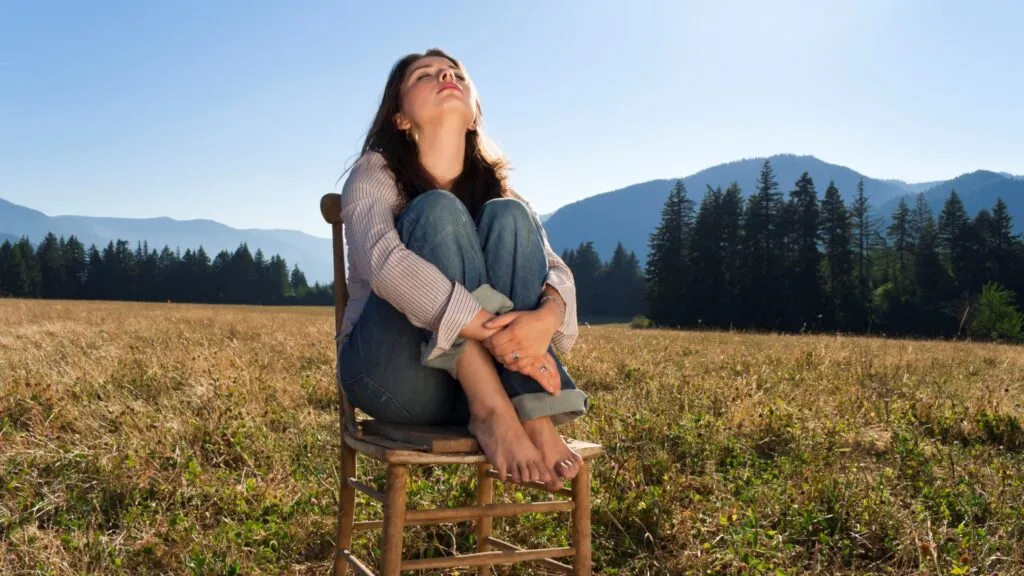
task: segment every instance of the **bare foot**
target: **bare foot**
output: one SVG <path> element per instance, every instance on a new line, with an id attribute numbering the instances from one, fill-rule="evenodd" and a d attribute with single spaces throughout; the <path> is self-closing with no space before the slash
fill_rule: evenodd
<path id="1" fill-rule="evenodd" d="M 548 484 L 555 478 L 555 474 L 543 460 L 540 453 L 526 434 L 514 411 L 497 409 L 489 411 L 479 416 L 473 415 L 469 423 L 469 430 L 477 440 L 502 479 L 511 474 L 513 482 L 519 483 L 535 481 Z"/>
<path id="2" fill-rule="evenodd" d="M 552 489 L 558 487 L 560 479 L 571 479 L 575 477 L 583 460 L 580 455 L 571 450 L 557 430 L 549 417 L 542 417 L 523 422 L 523 427 L 530 439 L 539 451 L 545 464 L 551 468 L 559 478 L 553 478 L 551 482 L 546 484 Z"/>

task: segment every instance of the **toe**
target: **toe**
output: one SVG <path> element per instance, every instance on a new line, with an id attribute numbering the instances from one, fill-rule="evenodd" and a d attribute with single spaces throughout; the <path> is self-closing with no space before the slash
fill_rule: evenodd
<path id="1" fill-rule="evenodd" d="M 563 461 L 563 465 L 564 477 L 567 479 L 571 479 L 575 477 L 578 472 L 578 467 L 575 462 L 571 459 L 567 459 Z"/>
<path id="2" fill-rule="evenodd" d="M 547 482 L 548 478 L 544 471 L 544 467 L 542 463 L 538 461 L 530 462 L 531 477 L 533 481 L 542 483 Z"/>

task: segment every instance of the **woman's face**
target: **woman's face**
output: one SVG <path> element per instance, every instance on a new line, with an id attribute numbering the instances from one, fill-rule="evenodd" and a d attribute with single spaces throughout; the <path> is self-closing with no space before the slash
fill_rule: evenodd
<path id="1" fill-rule="evenodd" d="M 424 126 L 455 119 L 462 123 L 468 129 L 472 126 L 475 118 L 476 93 L 470 80 L 448 59 L 438 56 L 430 56 L 419 59 L 408 68 L 402 81 L 400 95 L 400 112 L 396 120 L 399 130 L 412 130 L 414 138 L 416 131 Z"/>

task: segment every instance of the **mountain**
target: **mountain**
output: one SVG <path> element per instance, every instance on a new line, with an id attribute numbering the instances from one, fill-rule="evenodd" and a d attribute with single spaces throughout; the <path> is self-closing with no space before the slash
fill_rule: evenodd
<path id="1" fill-rule="evenodd" d="M 669 178 L 640 183 L 585 199 L 558 209 L 544 224 L 549 240 L 556 252 L 577 248 L 581 242 L 591 241 L 603 260 L 610 259 L 617 242 L 621 241 L 627 250 L 634 251 L 641 262 L 646 261 L 648 237 L 659 223 L 661 209 L 677 178 Z M 819 196 L 823 196 L 830 180 L 834 180 L 844 199 L 849 203 L 855 197 L 858 182 L 863 176 L 865 192 L 874 207 L 908 193 L 904 186 L 888 181 L 865 177 L 850 168 L 828 163 L 814 157 L 784 154 L 769 157 L 779 187 L 786 195 L 803 172 L 807 171 L 814 180 Z M 745 197 L 753 193 L 764 158 L 753 158 L 717 165 L 682 179 L 690 196 L 698 205 L 708 186 L 726 188 L 734 181 L 739 184 Z"/>
<path id="2" fill-rule="evenodd" d="M 73 234 L 88 247 L 94 244 L 101 250 L 111 241 L 121 239 L 129 241 L 133 247 L 138 243 L 147 242 L 150 249 L 160 250 L 165 246 L 182 252 L 202 246 L 212 260 L 220 250 L 234 251 L 241 243 L 246 243 L 252 253 L 260 248 L 268 258 L 275 254 L 284 258 L 290 268 L 297 264 L 309 282 L 329 283 L 333 278 L 331 240 L 289 230 L 238 229 L 210 220 L 177 220 L 165 217 L 140 219 L 73 216 L 49 216 L 41 212 L 0 199 L 0 233 L 17 238 L 25 235 L 36 245 L 49 232 L 67 238 Z"/>
<path id="3" fill-rule="evenodd" d="M 9 241 L 13 244 L 18 242 L 20 239 L 17 235 L 9 234 L 0 232 L 0 245 L 2 245 L 5 241 Z"/>
<path id="4" fill-rule="evenodd" d="M 917 183 L 908 183 L 901 180 L 889 179 L 884 181 L 894 184 L 902 188 L 906 193 L 915 194 L 929 189 L 942 183 L 944 181 L 936 181 Z"/>
<path id="5" fill-rule="evenodd" d="M 982 209 L 992 210 L 997 198 L 1001 197 L 1007 206 L 1017 232 L 1024 232 L 1024 179 L 1005 174 L 982 170 L 978 170 L 938 184 L 922 192 L 933 212 L 933 216 L 937 219 L 940 212 L 951 191 L 955 189 L 963 202 L 966 212 L 972 218 Z M 895 198 L 877 208 L 877 213 L 887 221 L 898 205 L 900 198 Z M 917 195 L 905 196 L 908 207 L 913 208 Z"/>

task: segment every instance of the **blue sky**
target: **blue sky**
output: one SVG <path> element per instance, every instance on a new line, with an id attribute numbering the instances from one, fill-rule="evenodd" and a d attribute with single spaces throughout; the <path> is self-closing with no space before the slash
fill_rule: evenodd
<path id="1" fill-rule="evenodd" d="M 717 163 L 778 153 L 811 154 L 876 177 L 928 182 L 981 168 L 1024 174 L 1024 37 L 1020 33 L 1024 3 L 1007 0 L 972 2 L 898 0 L 654 2 L 405 2 L 206 0 L 155 2 L 93 0 L 89 2 L 0 0 L 0 198 L 55 214 L 214 219 L 235 227 L 294 228 L 325 237 L 328 233 L 316 210 L 321 193 L 340 190 L 337 179 L 355 158 L 393 62 L 405 53 L 440 46 L 465 62 L 482 96 L 486 128 L 512 161 L 512 182 L 542 213 L 595 194 L 654 178 L 684 176 Z"/>

